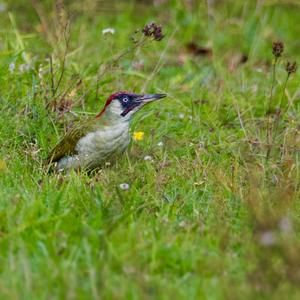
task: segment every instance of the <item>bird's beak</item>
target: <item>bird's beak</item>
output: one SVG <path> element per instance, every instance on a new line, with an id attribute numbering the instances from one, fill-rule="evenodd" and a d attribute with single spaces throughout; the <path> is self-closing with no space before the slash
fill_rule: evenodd
<path id="1" fill-rule="evenodd" d="M 140 102 L 142 104 L 150 103 L 150 102 L 158 100 L 163 98 L 167 96 L 166 94 L 146 94 L 138 96 L 135 100 L 136 102 Z"/>

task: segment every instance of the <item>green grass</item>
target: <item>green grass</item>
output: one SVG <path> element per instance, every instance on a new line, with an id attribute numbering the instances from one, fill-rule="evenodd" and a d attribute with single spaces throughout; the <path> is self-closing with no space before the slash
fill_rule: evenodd
<path id="1" fill-rule="evenodd" d="M 113 3 L 97 1 L 64 1 L 71 17 L 70 38 L 63 78 L 55 99 L 52 95 L 49 57 L 52 53 L 55 84 L 59 80 L 61 64 L 64 54 L 63 25 L 66 19 L 64 10 L 55 10 L 54 1 L 21 1 L 7 1 L 6 11 L 0 13 L 0 110 L 0 299 L 300 299 L 300 257 L 299 154 L 300 74 L 292 74 L 287 85 L 278 132 L 274 138 L 270 160 L 266 160 L 266 124 L 275 118 L 266 116 L 272 79 L 272 41 L 281 40 L 285 43 L 285 52 L 278 65 L 272 107 L 278 105 L 282 96 L 285 77 L 284 65 L 287 60 L 299 60 L 300 30 L 298 23 L 300 7 L 298 1 L 217 1 L 209 7 L 202 1 L 170 1 L 154 7 L 151 1 L 117 1 Z M 68 175 L 48 174 L 42 160 L 74 119 L 99 112 L 107 96 L 118 90 L 125 90 L 167 93 L 169 97 L 160 104 L 153 104 L 137 115 L 132 124 L 132 131 L 146 132 L 143 141 L 133 141 L 127 153 L 113 165 L 91 175 L 72 172 Z M 152 41 L 113 62 L 116 57 L 134 46 L 130 38 L 135 30 L 152 21 L 162 24 L 165 37 L 161 42 Z M 186 45 L 192 41 L 213 51 L 213 56 L 197 56 L 187 50 Z M 54 101 L 73 101 L 72 111 L 61 114 L 50 109 Z M 103 36 L 102 29 L 110 27 L 117 29 L 115 35 Z M 119 188 L 120 183 L 129 183 L 130 189 L 126 191 Z M 31 65 L 29 70 L 19 71 L 25 63 Z M 248 58 L 245 63 L 239 63 L 241 54 Z M 153 156 L 152 162 L 143 160 L 146 155 Z M 48 25 L 43 30 L 41 21 Z"/>

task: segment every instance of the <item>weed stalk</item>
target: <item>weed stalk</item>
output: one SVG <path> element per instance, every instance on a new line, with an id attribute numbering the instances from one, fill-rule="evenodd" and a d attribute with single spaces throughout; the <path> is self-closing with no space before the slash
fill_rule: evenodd
<path id="1" fill-rule="evenodd" d="M 283 43 L 279 41 L 280 42 L 274 42 L 272 48 L 272 52 L 275 58 L 273 65 L 272 80 L 271 89 L 267 113 L 268 113 L 267 128 L 267 145 L 266 162 L 268 162 L 270 157 L 272 146 L 271 144 L 273 139 L 272 136 L 271 115 L 272 111 L 273 93 L 275 85 L 276 77 L 276 68 L 278 64 L 279 59 L 283 53 L 284 47 Z"/>

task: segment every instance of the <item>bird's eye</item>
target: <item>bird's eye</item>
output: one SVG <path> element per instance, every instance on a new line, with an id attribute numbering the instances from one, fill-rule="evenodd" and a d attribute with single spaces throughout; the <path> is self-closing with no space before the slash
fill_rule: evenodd
<path id="1" fill-rule="evenodd" d="M 123 100 L 123 102 L 127 103 L 129 100 L 129 98 L 128 97 L 124 97 Z"/>

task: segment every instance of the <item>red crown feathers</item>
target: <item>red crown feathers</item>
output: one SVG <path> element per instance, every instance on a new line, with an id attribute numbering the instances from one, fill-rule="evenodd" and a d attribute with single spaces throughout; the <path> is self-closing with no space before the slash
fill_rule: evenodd
<path id="1" fill-rule="evenodd" d="M 127 91 L 120 91 L 118 92 L 117 92 L 111 95 L 106 101 L 105 105 L 98 115 L 96 117 L 97 119 L 100 118 L 105 111 L 108 106 L 109 106 L 111 102 L 119 96 L 123 94 L 131 94 Z"/>

